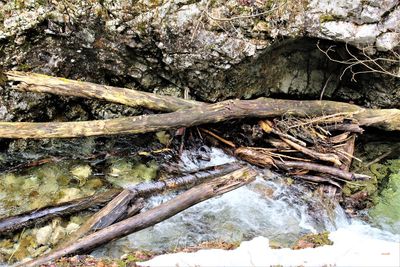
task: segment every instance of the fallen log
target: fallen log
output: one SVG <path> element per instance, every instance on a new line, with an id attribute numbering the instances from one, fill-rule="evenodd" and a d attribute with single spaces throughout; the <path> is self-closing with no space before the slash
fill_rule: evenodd
<path id="1" fill-rule="evenodd" d="M 89 219 L 84 225 L 89 222 L 90 228 L 95 231 L 106 227 L 112 224 L 120 219 L 123 215 L 128 213 L 129 204 L 136 195 L 137 197 L 137 192 L 133 192 L 126 189 L 125 188 L 122 192 L 111 201 L 102 209 Z M 76 231 L 78 232 L 83 228 L 82 227 Z M 75 231 L 73 235 L 76 233 Z"/>
<path id="2" fill-rule="evenodd" d="M 134 203 L 129 206 L 126 212 L 127 213 L 122 214 L 122 216 L 116 220 L 118 221 L 126 219 L 135 215 L 138 213 L 144 208 L 145 204 L 144 198 L 138 198 Z M 96 224 L 94 227 L 94 229 L 98 230 L 106 227 L 112 224 L 106 225 L 107 224 L 100 225 Z"/>
<path id="3" fill-rule="evenodd" d="M 75 200 L 41 208 L 37 210 L 30 211 L 20 214 L 0 219 L 0 235 L 10 233 L 36 224 L 40 224 L 50 220 L 52 218 L 69 215 L 89 209 L 103 207 L 117 196 L 124 190 L 120 189 L 113 189 L 106 192 Z M 161 181 L 140 183 L 134 186 L 129 187 L 129 190 L 137 192 L 137 195 L 144 196 L 170 189 L 176 189 L 185 186 L 193 185 L 199 182 L 232 172 L 242 167 L 239 163 L 234 162 L 197 170 L 196 172 L 185 174 L 172 178 Z M 125 213 L 122 209 L 121 214 Z"/>
<path id="4" fill-rule="evenodd" d="M 43 223 L 55 217 L 64 216 L 79 212 L 90 208 L 94 208 L 99 206 L 103 206 L 110 201 L 117 195 L 120 193 L 120 189 L 113 189 L 106 192 L 97 194 L 89 197 L 83 198 L 78 199 L 67 202 L 61 203 L 57 205 L 40 208 L 40 209 L 27 212 L 14 216 L 7 217 L 0 220 L 0 235 L 18 230 L 27 227 L 37 224 Z"/>
<path id="5" fill-rule="evenodd" d="M 109 202 L 106 206 L 96 213 L 89 219 L 76 231 L 71 235 L 66 243 L 63 247 L 70 245 L 80 238 L 86 235 L 90 232 L 104 228 L 119 220 L 124 214 L 128 214 L 129 203 L 138 196 L 142 196 L 152 194 L 166 190 L 177 189 L 187 186 L 198 184 L 208 179 L 210 179 L 230 173 L 237 170 L 243 166 L 237 163 L 228 163 L 200 170 L 194 173 L 188 174 L 181 176 L 160 181 L 140 183 L 136 185 L 128 187 L 120 192 L 113 200 Z"/>
<path id="6" fill-rule="evenodd" d="M 259 166 L 266 167 L 276 166 L 282 169 L 301 169 L 313 171 L 332 175 L 333 177 L 337 177 L 341 180 L 351 181 L 357 179 L 362 180 L 371 178 L 369 176 L 361 174 L 352 173 L 335 167 L 327 166 L 315 163 L 300 161 L 289 161 L 277 160 L 262 153 L 254 149 L 247 147 L 242 147 L 235 150 L 235 155 L 248 162 Z"/>
<path id="7" fill-rule="evenodd" d="M 175 97 L 167 96 L 162 96 L 150 93 L 139 91 L 132 89 L 116 87 L 104 85 L 49 76 L 40 74 L 15 71 L 11 71 L 4 73 L 10 81 L 21 82 L 16 88 L 22 91 L 26 91 L 42 93 L 49 93 L 64 96 L 71 96 L 87 98 L 93 98 L 121 104 L 134 107 L 142 107 L 154 110 L 165 111 L 173 111 L 191 108 L 197 106 L 205 105 L 205 103 L 193 101 Z"/>
<path id="8" fill-rule="evenodd" d="M 112 225 L 92 234 L 82 238 L 70 246 L 51 252 L 38 258 L 38 259 L 23 263 L 18 266 L 37 266 L 63 256 L 88 251 L 103 244 L 141 230 L 158 223 L 198 203 L 208 199 L 225 193 L 240 187 L 254 180 L 256 175 L 255 171 L 245 167 L 219 178 L 197 186 L 166 202 L 157 207 L 139 214 L 135 216 Z"/>
<path id="9" fill-rule="evenodd" d="M 86 235 L 92 231 L 96 231 L 102 229 L 111 225 L 115 222 L 128 218 L 138 213 L 144 206 L 144 198 L 139 198 L 131 207 L 129 205 L 133 198 L 138 195 L 137 191 L 133 192 L 126 189 L 123 190 L 112 200 L 103 208 L 91 217 L 77 230 L 70 235 L 69 235 L 67 240 L 64 240 L 55 248 L 60 249 L 66 247 L 76 242 L 80 238 Z"/>
<path id="10" fill-rule="evenodd" d="M 289 113 L 295 116 L 314 116 L 324 114 L 333 114 L 345 110 L 349 113 L 348 114 L 366 125 L 379 127 L 388 130 L 400 130 L 400 110 L 395 109 L 389 110 L 367 110 L 355 105 L 344 103 L 329 101 L 311 101 L 279 100 L 264 98 L 260 98 L 255 100 L 229 100 L 209 105 L 196 107 L 186 110 L 181 110 L 165 114 L 144 115 L 138 116 L 103 120 L 68 122 L 0 122 L 0 138 L 62 138 L 92 136 L 124 134 L 134 134 L 152 132 L 174 128 L 187 127 L 210 123 L 215 123 L 228 120 L 249 117 L 275 117 Z M 376 116 L 375 111 L 380 115 Z"/>
<path id="11" fill-rule="evenodd" d="M 334 177 L 338 177 L 348 181 L 357 180 L 363 180 L 370 179 L 371 177 L 363 174 L 359 174 L 353 173 L 339 169 L 339 168 L 327 166 L 319 164 L 306 162 L 294 161 L 284 161 L 284 162 L 276 160 L 275 163 L 278 167 L 287 169 L 290 168 L 304 169 L 322 173 L 330 174 Z"/>

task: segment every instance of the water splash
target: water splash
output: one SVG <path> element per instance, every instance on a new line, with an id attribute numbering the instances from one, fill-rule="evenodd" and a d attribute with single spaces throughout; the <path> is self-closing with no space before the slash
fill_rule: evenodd
<path id="1" fill-rule="evenodd" d="M 177 248 L 191 246 L 202 242 L 214 240 L 230 242 L 238 242 L 251 239 L 260 235 L 265 236 L 283 245 L 289 245 L 304 234 L 336 229 L 338 225 L 348 224 L 347 217 L 339 205 L 335 206 L 333 215 L 327 212 L 322 202 L 317 198 L 304 186 L 295 184 L 287 185 L 284 179 L 267 170 L 259 170 L 259 175 L 255 182 L 226 194 L 220 197 L 214 198 L 198 204 L 152 227 L 143 230 L 105 246 L 95 251 L 94 255 L 107 255 L 113 257 L 119 257 L 133 248 L 149 250 L 160 252 Z M 219 149 L 203 147 L 201 151 L 185 151 L 182 156 L 181 167 L 186 170 L 191 170 L 235 161 L 236 159 L 227 155 Z M 155 207 L 171 198 L 176 194 L 169 194 L 164 196 L 155 196 L 150 199 L 147 208 Z"/>

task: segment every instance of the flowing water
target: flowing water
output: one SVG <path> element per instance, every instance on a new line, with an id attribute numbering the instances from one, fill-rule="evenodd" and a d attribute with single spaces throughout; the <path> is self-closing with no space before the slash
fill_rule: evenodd
<path id="1" fill-rule="evenodd" d="M 91 254 L 101 257 L 107 256 L 117 258 L 136 249 L 163 252 L 188 247 L 207 241 L 224 241 L 230 243 L 238 243 L 263 235 L 276 245 L 283 246 L 291 246 L 297 239 L 305 234 L 344 229 L 357 233 L 361 236 L 399 242 L 400 238 L 398 199 L 400 190 L 398 161 L 391 165 L 387 189 L 382 191 L 377 200 L 377 205 L 368 213 L 372 226 L 360 221 L 349 219 L 338 204 L 320 197 L 307 186 L 267 170 L 257 168 L 258 174 L 257 180 L 248 185 L 218 197 L 200 203 L 158 224 L 108 244 L 96 250 Z M 142 163 L 135 160 L 120 158 L 111 158 L 101 180 L 97 177 L 95 171 L 86 163 L 74 161 L 48 164 L 27 171 L 21 174 L 3 174 L 0 186 L 0 217 L 39 207 L 47 201 L 55 203 L 79 196 L 85 196 L 99 190 L 107 184 L 112 184 L 123 187 L 132 183 L 140 182 L 140 177 L 146 180 L 154 178 L 157 172 L 155 162 Z M 13 239 L 0 239 L 0 257 L 4 252 L 4 259 L 13 258 L 20 260 L 30 255 L 39 255 L 50 248 L 55 235 L 66 235 L 70 228 L 76 229 L 82 222 L 82 218 L 72 217 L 65 222 L 54 220 L 49 225 L 38 229 L 26 230 Z M 183 151 L 179 168 L 188 171 L 235 161 L 236 159 L 225 154 L 222 150 L 216 148 L 202 147 L 198 150 Z M 147 201 L 146 210 L 154 207 L 174 197 L 178 192 L 152 197 Z M 21 248 L 23 242 L 29 244 L 26 248 Z M 20 195 L 13 193 L 21 191 Z"/>
<path id="2" fill-rule="evenodd" d="M 305 186 L 298 184 L 292 184 L 288 178 L 281 177 L 269 171 L 260 170 L 256 181 L 246 186 L 225 194 L 220 197 L 208 200 L 192 207 L 167 220 L 156 225 L 109 244 L 93 252 L 95 256 L 107 255 L 111 257 L 119 257 L 135 248 L 160 252 L 172 250 L 214 240 L 230 242 L 238 242 L 251 239 L 257 236 L 264 236 L 283 246 L 289 246 L 302 235 L 309 233 L 315 233 L 325 231 L 334 231 L 339 228 L 352 227 L 353 231 L 360 231 L 362 235 L 370 235 L 382 239 L 394 241 L 399 240 L 399 236 L 394 234 L 370 227 L 362 223 L 348 219 L 342 208 L 338 204 L 326 203 L 316 196 Z M 205 160 L 198 159 L 197 154 L 186 151 L 182 157 L 181 168 L 188 170 L 234 161 L 235 159 L 224 154 L 221 150 L 212 148 Z M 155 206 L 173 197 L 173 194 L 151 198 L 148 208 Z"/>

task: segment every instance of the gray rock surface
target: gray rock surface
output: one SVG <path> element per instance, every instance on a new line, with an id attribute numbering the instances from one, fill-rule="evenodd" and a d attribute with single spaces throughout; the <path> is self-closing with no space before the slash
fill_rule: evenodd
<path id="1" fill-rule="evenodd" d="M 309 0 L 293 1 L 271 0 L 186 0 L 84 1 L 80 0 L 48 1 L 19 0 L 15 1 L 0 2 L 0 62 L 5 68 L 30 71 L 96 82 L 176 95 L 181 95 L 184 90 L 188 90 L 191 96 L 200 100 L 215 101 L 230 98 L 248 98 L 258 96 L 301 97 L 318 99 L 323 91 L 323 99 L 331 98 L 355 101 L 360 104 L 385 107 L 399 107 L 400 99 L 397 93 L 390 93 L 399 90 L 398 64 L 382 62 L 384 69 L 395 75 L 382 75 L 378 73 L 358 74 L 353 77 L 350 69 L 344 73 L 346 65 L 331 61 L 316 47 L 319 40 L 321 49 L 326 50 L 333 45 L 330 55 L 340 61 L 351 59 L 350 51 L 356 58 L 375 57 L 394 57 L 390 50 L 399 52 L 400 6 L 397 0 L 371 1 L 351 0 Z M 80 103 L 86 117 L 107 118 L 123 114 L 135 114 L 139 111 L 123 112 L 123 108 L 105 107 L 102 112 L 91 102 Z M 388 97 L 383 101 L 375 96 L 382 90 Z M 2 104 L 0 115 L 6 110 L 12 113 L 13 108 Z M 46 96 L 47 101 L 58 101 L 60 99 Z M 359 72 L 365 70 L 356 66 L 352 71 Z M 349 52 L 343 47 L 345 43 L 349 44 Z M 27 96 L 25 102 L 31 102 L 31 97 Z M 51 114 L 45 115 L 51 120 Z"/>

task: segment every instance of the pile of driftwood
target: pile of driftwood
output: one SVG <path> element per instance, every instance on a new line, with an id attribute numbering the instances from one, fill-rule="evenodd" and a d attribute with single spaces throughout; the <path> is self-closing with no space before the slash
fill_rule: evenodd
<path id="1" fill-rule="evenodd" d="M 343 123 L 343 119 L 340 115 L 327 116 L 305 120 L 279 121 L 275 124 L 270 121 L 259 120 L 259 125 L 265 132 L 269 134 L 265 141 L 271 144 L 272 148 L 256 147 L 240 147 L 235 150 L 235 154 L 242 159 L 246 161 L 259 166 L 287 170 L 291 176 L 297 178 L 314 182 L 326 182 L 341 188 L 341 186 L 335 181 L 347 181 L 368 179 L 368 176 L 349 172 L 351 163 L 354 158 L 355 132 L 360 132 L 364 131 L 357 124 Z M 335 135 L 330 134 L 333 129 L 336 132 L 343 129 L 346 131 Z M 334 121 L 334 124 L 329 124 L 328 120 Z M 323 123 L 322 127 L 319 123 Z"/>
<path id="2" fill-rule="evenodd" d="M 297 178 L 317 183 L 326 183 L 339 188 L 344 181 L 369 178 L 364 175 L 349 172 L 354 150 L 355 135 L 363 131 L 359 126 L 372 126 L 387 130 L 400 130 L 400 110 L 394 109 L 379 110 L 367 109 L 351 104 L 329 101 L 302 101 L 261 98 L 253 100 L 230 100 L 211 104 L 125 89 L 22 72 L 6 72 L 7 79 L 19 90 L 89 98 L 95 98 L 131 106 L 137 106 L 170 113 L 136 116 L 105 120 L 70 122 L 0 122 L 0 138 L 56 138 L 143 133 L 246 118 L 261 118 L 257 127 L 264 132 L 264 141 L 270 145 L 263 147 L 241 147 L 209 130 L 203 129 L 204 133 L 224 144 L 241 159 L 258 166 L 283 170 Z M 157 182 L 140 184 L 132 188 L 121 190 L 116 189 L 97 195 L 7 218 L 0 220 L 0 234 L 7 233 L 59 216 L 70 214 L 96 206 L 104 206 L 62 245 L 45 255 L 22 266 L 35 266 L 62 256 L 84 252 L 103 244 L 160 222 L 197 203 L 237 188 L 254 180 L 256 173 L 252 168 L 235 163 L 216 167 Z M 143 197 L 169 189 L 176 189 L 196 185 L 173 199 L 153 209 L 138 213 L 143 207 Z"/>

